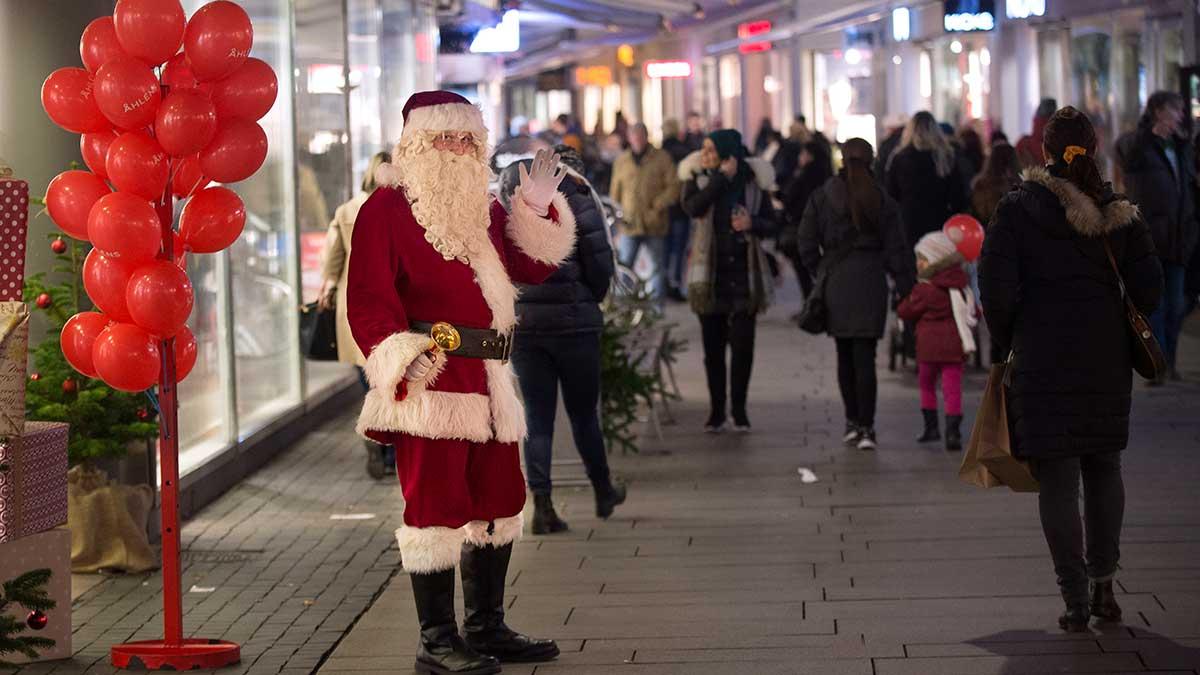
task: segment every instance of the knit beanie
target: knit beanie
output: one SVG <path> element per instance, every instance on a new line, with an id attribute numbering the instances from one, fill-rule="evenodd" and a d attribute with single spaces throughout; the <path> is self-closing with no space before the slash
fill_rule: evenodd
<path id="1" fill-rule="evenodd" d="M 743 151 L 743 143 L 741 134 L 737 130 L 731 129 L 720 129 L 709 134 L 709 139 L 712 140 L 720 158 L 723 160 L 733 157 L 741 158 Z"/>
<path id="2" fill-rule="evenodd" d="M 957 248 L 948 236 L 943 231 L 936 231 L 925 234 L 914 247 L 916 254 L 922 257 L 932 265 L 936 265 L 958 253 Z"/>

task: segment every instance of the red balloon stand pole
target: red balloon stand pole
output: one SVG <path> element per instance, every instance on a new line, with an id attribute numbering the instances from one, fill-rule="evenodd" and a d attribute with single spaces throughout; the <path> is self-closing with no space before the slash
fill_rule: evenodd
<path id="1" fill-rule="evenodd" d="M 159 446 L 161 481 L 162 567 L 164 610 L 164 639 L 129 643 L 113 646 L 110 654 L 113 667 L 128 669 L 176 671 L 219 668 L 240 662 L 240 646 L 236 643 L 209 639 L 183 639 L 178 492 L 179 466 L 178 409 L 175 346 L 175 338 L 160 341 L 161 366 L 159 383 L 160 433 Z M 160 257 L 169 261 L 173 260 L 173 199 L 169 182 L 166 192 L 156 207 L 162 229 L 163 250 Z"/>

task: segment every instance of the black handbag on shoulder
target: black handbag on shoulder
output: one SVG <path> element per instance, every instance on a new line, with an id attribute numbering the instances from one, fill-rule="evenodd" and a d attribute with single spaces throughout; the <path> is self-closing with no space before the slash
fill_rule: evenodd
<path id="1" fill-rule="evenodd" d="M 1146 318 L 1134 305 L 1128 294 L 1124 281 L 1111 248 L 1107 240 L 1102 240 L 1108 260 L 1117 280 L 1122 300 L 1126 311 L 1128 330 L 1131 340 L 1131 353 L 1133 369 L 1140 375 L 1149 380 L 1155 380 L 1163 377 L 1167 369 L 1165 356 Z"/>
<path id="2" fill-rule="evenodd" d="M 302 306 L 300 310 L 300 332 L 302 353 L 306 359 L 317 361 L 336 361 L 338 357 L 337 343 L 336 314 L 334 310 L 320 310 L 316 301 Z"/>
<path id="3" fill-rule="evenodd" d="M 828 331 L 828 309 L 825 297 L 828 274 L 830 270 L 844 260 L 853 251 L 857 236 L 852 238 L 820 262 L 818 272 L 813 284 L 812 289 L 797 320 L 799 328 L 811 334 L 818 335 Z"/>

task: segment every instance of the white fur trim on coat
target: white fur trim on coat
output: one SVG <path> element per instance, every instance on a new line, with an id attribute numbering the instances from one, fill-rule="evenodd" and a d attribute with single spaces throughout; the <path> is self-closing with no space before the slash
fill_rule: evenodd
<path id="1" fill-rule="evenodd" d="M 778 188 L 775 184 L 776 176 L 774 168 L 770 162 L 757 157 L 747 157 L 743 160 L 750 166 L 755 177 L 755 182 L 763 191 L 772 192 Z M 691 153 L 681 160 L 677 168 L 677 176 L 681 182 L 688 182 L 697 174 L 703 171 L 701 160 L 701 151 L 697 150 Z"/>
<path id="2" fill-rule="evenodd" d="M 521 251 L 534 260 L 546 264 L 556 266 L 562 263 L 574 251 L 576 236 L 576 221 L 565 197 L 559 191 L 553 195 L 551 203 L 556 213 L 557 223 L 546 217 L 537 215 L 521 195 L 520 187 L 511 201 L 512 208 L 506 234 Z"/>
<path id="3" fill-rule="evenodd" d="M 518 396 L 516 374 L 510 364 L 495 360 L 485 360 L 484 364 L 488 382 L 490 411 L 496 440 L 503 442 L 520 442 L 525 439 L 527 432 L 525 412 L 521 400 Z"/>
<path id="4" fill-rule="evenodd" d="M 1032 167 L 1022 172 L 1022 179 L 1037 183 L 1052 191 L 1063 206 L 1068 223 L 1079 233 L 1088 237 L 1096 237 L 1104 235 L 1128 225 L 1135 221 L 1140 215 L 1138 207 L 1130 201 L 1123 199 L 1116 199 L 1104 205 L 1103 209 L 1068 180 L 1052 176 L 1045 167 Z"/>
<path id="5" fill-rule="evenodd" d="M 465 535 L 465 543 L 481 548 L 490 545 L 494 547 L 502 547 L 520 539 L 523 531 L 524 521 L 523 511 L 513 516 L 498 518 L 492 521 L 492 534 L 487 533 L 489 523 L 485 521 L 469 521 L 463 528 Z"/>
<path id="6" fill-rule="evenodd" d="M 500 258 L 494 245 L 480 246 L 482 250 L 471 252 L 470 265 L 475 276 L 476 282 L 492 315 L 491 328 L 501 333 L 510 334 L 516 323 L 515 306 L 518 292 Z"/>
<path id="7" fill-rule="evenodd" d="M 493 438 L 491 405 L 488 395 L 434 391 L 411 392 L 403 401 L 397 401 L 384 390 L 372 388 L 366 395 L 356 428 L 359 434 L 367 438 L 367 431 L 404 433 L 413 436 L 431 439 L 462 440 L 479 443 L 487 442 Z"/>
<path id="8" fill-rule="evenodd" d="M 391 335 L 373 348 L 365 363 L 364 372 L 373 389 L 388 392 L 394 399 L 394 393 L 410 364 L 419 356 L 431 348 L 432 342 L 430 336 L 413 332 L 402 332 Z M 445 366 L 446 356 L 440 353 L 434 353 L 434 365 L 423 380 L 406 383 L 409 396 L 422 392 L 428 384 L 432 383 Z"/>
<path id="9" fill-rule="evenodd" d="M 400 552 L 403 568 L 410 573 L 421 574 L 433 573 L 455 568 L 461 559 L 461 550 L 466 534 L 463 528 L 432 527 L 420 528 L 405 526 L 396 530 L 396 536 Z"/>
<path id="10" fill-rule="evenodd" d="M 462 103 L 445 103 L 417 108 L 410 111 L 408 117 L 403 126 L 400 143 L 403 144 L 417 133 L 428 132 L 469 132 L 475 136 L 477 142 L 486 145 L 488 141 L 488 133 L 480 108 L 472 104 Z"/>

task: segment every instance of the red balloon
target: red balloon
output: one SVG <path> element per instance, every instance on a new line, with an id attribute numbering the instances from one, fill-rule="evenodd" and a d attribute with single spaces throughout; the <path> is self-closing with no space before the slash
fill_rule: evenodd
<path id="1" fill-rule="evenodd" d="M 74 133 L 85 133 L 105 131 L 111 128 L 112 124 L 102 113 L 94 94 L 94 84 L 92 75 L 82 68 L 61 68 L 51 73 L 44 82 L 41 91 L 41 100 L 43 107 L 53 122 L 61 128 Z"/>
<path id="2" fill-rule="evenodd" d="M 165 339 L 174 336 L 185 324 L 193 308 L 194 294 L 192 285 L 186 273 L 170 260 L 156 260 L 138 268 L 131 278 L 126 291 L 126 302 L 134 322 L 154 336 Z"/>
<path id="3" fill-rule="evenodd" d="M 218 0 L 202 6 L 188 21 L 184 38 L 184 52 L 195 76 L 202 82 L 224 78 L 232 73 L 246 61 L 253 42 L 253 29 L 249 16 L 240 6 L 226 0 Z"/>
<path id="4" fill-rule="evenodd" d="M 59 227 L 68 235 L 79 240 L 88 241 L 88 218 L 91 210 L 98 200 L 112 191 L 102 179 L 90 172 L 79 170 L 69 170 L 58 175 L 48 185 L 46 196 L 46 205 L 50 216 Z"/>
<path id="5" fill-rule="evenodd" d="M 250 177 L 262 166 L 267 154 L 267 141 L 266 134 L 256 122 L 242 119 L 223 120 L 213 140 L 199 155 L 201 170 L 214 181 L 225 183 L 234 183 Z"/>
<path id="6" fill-rule="evenodd" d="M 125 130 L 140 129 L 152 123 L 161 100 L 160 85 L 153 71 L 143 62 L 131 56 L 126 55 L 112 59 L 98 69 L 95 79 L 95 97 L 101 113 L 116 126 Z"/>
<path id="7" fill-rule="evenodd" d="M 172 180 L 172 192 L 174 196 L 182 198 L 187 197 L 204 188 L 211 182 L 209 178 L 203 175 L 200 166 L 198 156 L 182 158 L 175 165 Z"/>
<path id="8" fill-rule="evenodd" d="M 161 369 L 159 345 L 150 334 L 138 326 L 127 323 L 117 323 L 106 328 L 96 339 L 93 350 L 93 362 L 98 375 L 108 385 L 119 390 L 133 393 L 143 391 L 157 383 Z"/>
<path id="9" fill-rule="evenodd" d="M 87 70 L 94 73 L 106 62 L 119 56 L 125 55 L 116 35 L 113 18 L 109 16 L 104 16 L 93 20 L 83 31 L 80 42 L 80 50 L 81 60 Z"/>
<path id="10" fill-rule="evenodd" d="M 185 325 L 175 336 L 174 348 L 176 363 L 176 381 L 181 382 L 188 376 L 195 366 L 198 355 L 198 346 L 193 332 Z"/>
<path id="11" fill-rule="evenodd" d="M 200 83 L 196 78 L 187 62 L 185 54 L 179 53 L 168 60 L 164 66 L 160 77 L 162 84 L 173 90 L 198 89 L 206 94 L 211 94 L 213 87 L 213 83 Z"/>
<path id="12" fill-rule="evenodd" d="M 106 167 L 109 178 L 119 191 L 140 197 L 146 200 L 155 201 L 162 197 L 167 187 L 170 169 L 167 155 L 154 139 L 142 132 L 132 131 L 120 135 L 110 146 L 107 154 Z"/>
<path id="13" fill-rule="evenodd" d="M 145 199 L 123 192 L 114 192 L 98 200 L 90 212 L 88 220 L 88 235 L 95 248 L 108 256 L 136 265 L 153 260 L 161 250 L 161 225 L 154 207 Z"/>
<path id="14" fill-rule="evenodd" d="M 132 318 L 127 308 L 126 293 L 128 282 L 138 265 L 107 256 L 94 248 L 87 256 L 82 267 L 82 277 L 85 290 L 95 306 L 114 321 L 131 322 Z"/>
<path id="15" fill-rule="evenodd" d="M 216 253 L 230 246 L 240 235 L 245 225 L 246 215 L 244 205 L 240 197 L 230 189 L 222 187 L 213 187 L 197 192 L 185 206 L 180 217 L 180 235 L 188 250 L 198 253 Z"/>
<path id="16" fill-rule="evenodd" d="M 156 137 L 162 148 L 172 155 L 178 157 L 197 153 L 211 142 L 217 130 L 217 112 L 213 102 L 208 96 L 196 90 L 182 90 L 168 93 L 157 111 L 154 129 Z"/>
<path id="17" fill-rule="evenodd" d="M 276 100 L 278 85 L 276 76 L 272 68 L 264 61 L 252 57 L 247 59 L 243 65 L 227 77 L 214 83 L 212 98 L 217 114 L 222 118 L 241 118 L 257 121 L 267 114 Z"/>
<path id="18" fill-rule="evenodd" d="M 106 167 L 106 159 L 108 150 L 112 142 L 119 134 L 114 130 L 82 134 L 80 140 L 80 151 L 85 163 L 92 172 L 103 178 L 108 178 Z"/>
<path id="19" fill-rule="evenodd" d="M 110 324 L 110 319 L 102 314 L 94 312 L 82 312 L 73 316 L 65 323 L 60 336 L 60 342 L 63 354 L 70 365 L 82 375 L 94 378 L 96 374 L 92 356 L 94 344 L 98 336 Z"/>
<path id="20" fill-rule="evenodd" d="M 950 217 L 943 226 L 943 232 L 949 237 L 965 260 L 969 262 L 975 261 L 980 255 L 984 239 L 984 231 L 978 220 L 968 214 L 957 214 Z"/>
<path id="21" fill-rule="evenodd" d="M 186 24 L 186 16 L 179 0 L 118 0 L 114 13 L 115 35 L 126 52 L 153 66 L 161 64 L 178 52 L 181 44 Z"/>

